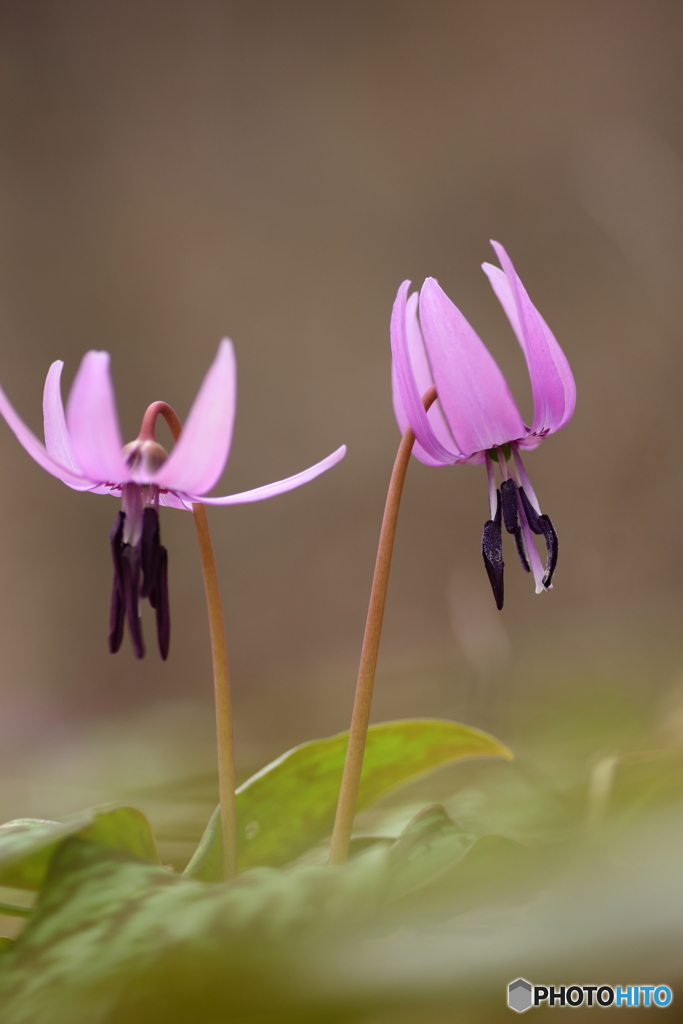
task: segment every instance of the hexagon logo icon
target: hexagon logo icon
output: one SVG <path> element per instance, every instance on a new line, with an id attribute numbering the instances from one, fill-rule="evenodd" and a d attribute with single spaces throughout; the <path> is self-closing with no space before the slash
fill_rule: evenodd
<path id="1" fill-rule="evenodd" d="M 521 1013 L 531 1008 L 533 1002 L 532 993 L 532 985 L 524 979 L 519 978 L 508 985 L 508 995 L 507 1000 L 509 1008 Z"/>

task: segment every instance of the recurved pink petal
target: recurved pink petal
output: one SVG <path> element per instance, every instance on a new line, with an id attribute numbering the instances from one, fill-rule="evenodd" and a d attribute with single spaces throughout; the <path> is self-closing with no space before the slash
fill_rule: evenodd
<path id="1" fill-rule="evenodd" d="M 419 294 L 414 292 L 408 299 L 406 307 L 406 335 L 409 357 L 414 373 L 419 395 L 423 396 L 434 383 L 419 322 L 418 310 Z M 442 450 L 450 455 L 450 463 L 462 460 L 462 456 L 457 447 L 443 414 L 438 398 L 426 412 L 427 421 Z M 444 464 L 439 460 L 438 465 Z M 421 447 L 417 441 L 416 446 Z M 424 408 L 422 400 L 420 404 Z"/>
<path id="2" fill-rule="evenodd" d="M 394 398 L 394 409 L 397 421 L 401 434 L 405 432 L 406 427 L 409 426 L 407 417 L 404 412 L 398 396 L 398 384 L 396 378 L 396 370 L 392 364 L 392 387 Z M 450 459 L 448 463 L 441 459 L 435 459 L 428 453 L 416 439 L 413 445 L 412 454 L 425 464 L 429 466 L 440 467 L 455 461 Z"/>
<path id="3" fill-rule="evenodd" d="M 23 447 L 40 466 L 52 475 L 60 479 L 66 484 L 75 489 L 82 490 L 92 488 L 93 481 L 89 480 L 52 456 L 37 437 L 26 425 L 19 416 L 2 389 L 0 387 L 0 412 Z"/>
<path id="4" fill-rule="evenodd" d="M 424 408 L 422 396 L 434 383 L 423 341 L 417 314 L 417 294 L 406 298 L 411 282 L 405 281 L 400 287 L 393 307 L 390 328 L 392 352 L 392 383 L 394 408 L 398 424 L 402 433 L 409 424 L 417 438 L 412 452 L 424 463 L 434 466 L 448 465 L 460 460 L 460 454 L 443 420 L 435 419 L 442 414 L 436 409 L 429 415 Z"/>
<path id="5" fill-rule="evenodd" d="M 293 476 L 245 492 L 219 497 L 207 497 L 199 495 L 183 494 L 188 501 L 212 505 L 230 505 L 254 502 L 267 499 L 294 489 L 314 479 L 340 461 L 346 453 L 346 446 L 344 445 L 320 462 Z"/>
<path id="6" fill-rule="evenodd" d="M 226 462 L 231 444 L 236 405 L 236 369 L 233 345 L 227 338 L 220 343 L 215 359 L 205 377 L 188 416 L 182 435 L 166 461 L 153 478 L 153 482 L 159 486 L 185 493 L 202 494 L 211 489 L 220 477 Z"/>
<path id="7" fill-rule="evenodd" d="M 191 503 L 189 500 L 185 500 L 178 495 L 171 491 L 163 491 L 159 493 L 159 504 L 163 506 L 175 508 L 181 510 L 191 510 Z"/>
<path id="8" fill-rule="evenodd" d="M 505 380 L 495 361 L 471 326 L 433 278 L 427 278 L 420 293 L 419 311 L 423 337 L 442 408 L 456 444 L 465 457 L 526 436 L 527 431 Z"/>
<path id="9" fill-rule="evenodd" d="M 122 443 L 114 393 L 109 368 L 110 359 L 109 353 L 91 350 L 83 358 L 70 391 L 66 413 L 66 422 L 71 441 L 73 455 L 84 475 L 97 482 L 124 483 L 132 479 L 122 454 Z"/>
<path id="10" fill-rule="evenodd" d="M 492 244 L 504 270 L 485 263 L 483 268 L 511 324 L 525 355 L 530 375 L 534 405 L 533 433 L 543 435 L 556 431 L 570 419 L 574 411 L 576 396 L 575 382 L 567 359 L 545 321 L 531 301 L 503 246 L 493 240 Z"/>
<path id="11" fill-rule="evenodd" d="M 61 392 L 61 377 L 64 361 L 58 360 L 51 365 L 46 378 L 43 396 L 43 405 L 45 444 L 47 451 L 56 461 L 80 474 L 80 470 L 73 453 L 71 439 L 68 432 Z"/>

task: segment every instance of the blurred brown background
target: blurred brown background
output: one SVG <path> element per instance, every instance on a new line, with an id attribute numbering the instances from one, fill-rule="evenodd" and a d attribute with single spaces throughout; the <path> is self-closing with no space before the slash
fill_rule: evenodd
<path id="1" fill-rule="evenodd" d="M 240 761 L 255 767 L 290 744 L 346 727 L 386 486 L 398 439 L 390 400 L 389 312 L 399 282 L 435 275 L 497 356 L 528 416 L 531 407 L 524 361 L 479 265 L 492 257 L 488 238 L 501 240 L 573 365 L 579 394 L 575 420 L 526 460 L 535 487 L 563 545 L 553 593 L 537 598 L 508 547 L 507 601 L 497 615 L 481 563 L 480 530 L 489 513 L 482 467 L 433 470 L 413 462 L 402 511 L 378 680 L 376 717 L 441 714 L 497 729 L 505 739 L 529 692 L 540 705 L 580 686 L 662 691 L 679 672 L 682 596 L 680 393 L 683 380 L 683 7 L 675 0 L 346 0 L 108 0 L 0 3 L 0 381 L 21 414 L 40 433 L 42 381 L 52 359 L 64 358 L 66 390 L 86 349 L 111 351 L 124 436 L 133 439 L 146 404 L 163 397 L 184 417 L 222 335 L 234 338 L 239 364 L 239 406 L 232 455 L 217 493 L 251 487 L 294 473 L 347 442 L 348 458 L 324 477 L 294 493 L 252 506 L 211 510 L 231 650 Z M 115 658 L 105 648 L 111 573 L 108 534 L 118 507 L 112 499 L 74 493 L 36 466 L 0 423 L 4 499 L 0 504 L 0 754 L 8 779 L 24 759 L 41 761 L 44 780 L 72 757 L 71 775 L 94 773 L 98 751 L 109 750 L 111 772 L 145 779 L 213 764 L 210 666 L 200 573 L 191 516 L 164 511 L 161 532 L 170 553 L 173 627 L 170 661 L 160 663 L 147 617 L 148 658 L 138 664 L 127 643 Z M 27 799 L 22 813 L 48 813 L 51 798 Z"/>

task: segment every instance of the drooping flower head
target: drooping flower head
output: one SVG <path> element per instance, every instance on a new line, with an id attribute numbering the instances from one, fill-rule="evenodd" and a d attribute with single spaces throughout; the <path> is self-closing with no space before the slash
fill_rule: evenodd
<path id="1" fill-rule="evenodd" d="M 162 505 L 191 510 L 193 504 L 229 505 L 258 501 L 289 491 L 315 478 L 344 457 L 345 445 L 317 464 L 293 476 L 249 491 L 218 497 L 206 497 L 221 476 L 230 450 L 236 405 L 236 367 L 232 343 L 225 338 L 197 394 L 181 436 L 169 454 L 154 438 L 156 416 L 168 407 L 162 401 L 151 404 L 145 414 L 138 439 L 123 446 L 109 366 L 109 353 L 90 350 L 83 358 L 71 388 L 65 413 L 60 388 L 62 361 L 52 363 L 45 382 L 43 402 L 45 444 L 24 424 L 0 387 L 0 411 L 22 446 L 45 469 L 73 489 L 120 497 L 123 502 L 110 537 L 114 569 L 109 638 L 110 651 L 119 650 L 127 620 L 136 657 L 145 655 L 139 615 L 139 597 L 148 598 L 156 613 L 158 639 L 161 656 L 167 658 L 170 634 L 166 549 L 160 543 L 158 508 Z"/>
<path id="2" fill-rule="evenodd" d="M 513 536 L 524 569 L 533 573 L 537 593 L 551 588 L 558 555 L 558 539 L 549 517 L 543 514 L 521 458 L 521 450 L 537 448 L 543 438 L 564 426 L 574 413 L 576 393 L 574 380 L 567 360 L 553 334 L 530 299 L 505 250 L 498 242 L 491 242 L 503 269 L 484 263 L 483 268 L 524 352 L 531 380 L 534 409 L 532 426 L 525 425 L 500 369 L 472 327 L 432 277 L 425 280 L 420 292 L 409 295 L 410 281 L 401 284 L 393 309 L 391 324 L 393 398 L 396 417 L 401 431 L 410 425 L 415 435 L 414 455 L 429 466 L 486 462 L 489 488 L 490 516 L 483 529 L 482 553 L 498 608 L 503 607 L 502 523 Z M 545 568 L 536 549 L 532 534 L 543 536 L 548 553 Z M 421 398 L 434 385 L 438 400 L 426 411 Z M 496 483 L 496 466 L 500 477 L 500 487 Z"/>

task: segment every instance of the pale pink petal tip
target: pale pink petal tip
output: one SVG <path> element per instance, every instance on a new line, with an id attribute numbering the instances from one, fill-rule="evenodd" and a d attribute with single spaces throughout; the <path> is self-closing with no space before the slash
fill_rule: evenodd
<path id="1" fill-rule="evenodd" d="M 61 378 L 64 362 L 58 359 L 51 365 L 47 375 L 44 388 L 43 403 L 45 445 L 48 453 L 58 462 L 78 473 L 79 467 L 74 456 L 71 440 L 68 432 L 61 392 Z"/>
<path id="2" fill-rule="evenodd" d="M 202 494 L 211 489 L 221 476 L 230 450 L 236 407 L 236 363 L 233 345 L 229 339 L 223 339 L 220 344 L 215 358 L 204 379 L 190 411 L 182 434 L 168 459 L 153 478 L 155 484 L 185 493 Z"/>
<path id="3" fill-rule="evenodd" d="M 94 481 L 124 483 L 130 480 L 130 472 L 122 455 L 122 444 L 115 399 L 109 368 L 110 358 L 108 353 L 92 350 L 84 356 L 73 383 L 67 404 L 66 421 L 72 445 L 73 456 L 85 475 Z"/>
<path id="4" fill-rule="evenodd" d="M 189 501 L 213 505 L 230 505 L 254 502 L 270 498 L 294 489 L 314 479 L 339 462 L 345 455 L 347 450 L 345 444 L 322 461 L 295 475 L 245 492 L 219 497 L 207 497 L 199 495 L 184 495 Z"/>
<path id="5" fill-rule="evenodd" d="M 28 453 L 43 469 L 75 489 L 86 489 L 92 486 L 92 481 L 88 480 L 54 457 L 49 453 L 41 442 L 19 416 L 2 389 L 0 387 L 0 412 L 20 443 Z"/>
<path id="6" fill-rule="evenodd" d="M 484 263 L 483 268 L 511 324 L 525 355 L 531 380 L 534 405 L 533 433 L 542 436 L 556 431 L 566 424 L 573 414 L 576 398 L 575 382 L 567 359 L 549 327 L 532 302 L 503 246 L 492 240 L 491 243 L 505 271 Z"/>
<path id="7" fill-rule="evenodd" d="M 427 465 L 440 466 L 452 464 L 460 459 L 460 454 L 438 410 L 433 408 L 429 414 L 425 411 L 422 396 L 434 384 L 418 319 L 418 297 L 416 292 L 408 298 L 409 280 L 400 285 L 392 311 L 390 333 L 392 353 L 392 380 L 394 411 L 402 434 L 409 424 L 416 437 L 413 453 Z"/>

